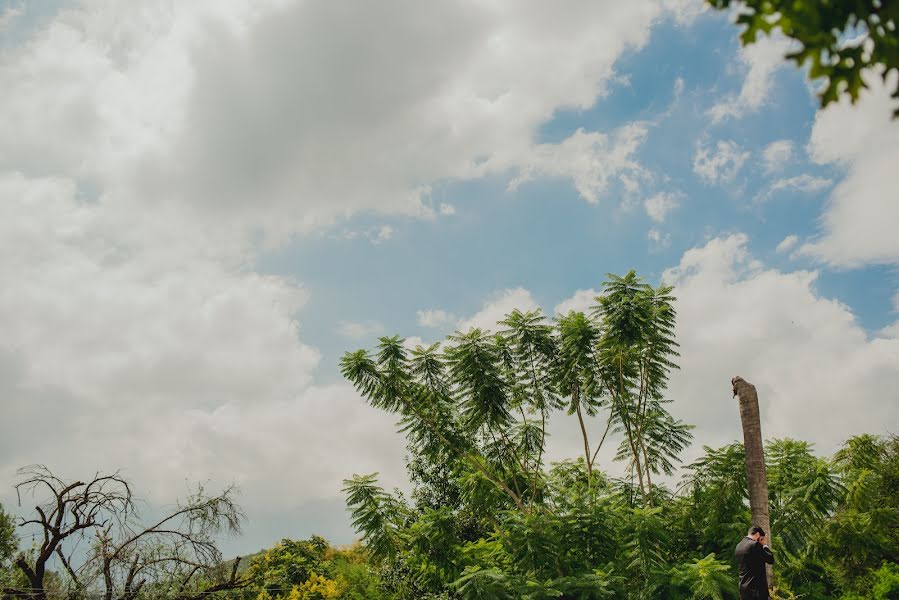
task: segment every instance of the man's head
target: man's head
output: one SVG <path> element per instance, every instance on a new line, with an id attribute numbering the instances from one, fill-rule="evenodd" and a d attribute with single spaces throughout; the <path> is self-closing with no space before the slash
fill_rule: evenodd
<path id="1" fill-rule="evenodd" d="M 765 537 L 765 532 L 761 527 L 754 525 L 749 529 L 748 533 L 748 537 L 756 541 L 760 539 Z"/>

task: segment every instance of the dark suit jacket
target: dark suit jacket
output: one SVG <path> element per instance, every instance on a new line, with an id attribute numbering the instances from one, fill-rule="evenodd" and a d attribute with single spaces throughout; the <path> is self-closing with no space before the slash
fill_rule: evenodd
<path id="1" fill-rule="evenodd" d="M 756 598 L 765 599 L 769 598 L 765 563 L 774 564 L 773 554 L 770 549 L 748 537 L 744 537 L 736 547 L 735 556 L 739 570 L 739 583 L 741 598 Z"/>

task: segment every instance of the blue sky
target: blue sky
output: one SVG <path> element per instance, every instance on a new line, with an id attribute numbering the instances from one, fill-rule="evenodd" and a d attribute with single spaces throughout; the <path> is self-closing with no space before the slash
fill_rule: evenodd
<path id="1" fill-rule="evenodd" d="M 0 309 L 0 403 L 0 502 L 11 507 L 16 467 L 41 461 L 70 478 L 100 469 L 123 469 L 156 510 L 185 492 L 186 481 L 240 485 L 249 518 L 246 536 L 228 542 L 228 551 L 254 550 L 285 535 L 323 534 L 341 543 L 353 539 L 339 483 L 353 473 L 379 471 L 385 485 L 405 487 L 403 443 L 390 416 L 371 410 L 339 375 L 338 360 L 345 350 L 373 346 L 378 335 L 399 333 L 417 342 L 439 340 L 457 328 L 488 326 L 510 308 L 585 309 L 606 274 L 635 269 L 651 282 L 676 285 L 682 367 L 669 386 L 675 415 L 696 425 L 696 443 L 683 458 L 741 435 L 728 381 L 739 373 L 759 387 L 765 435 L 806 438 L 827 454 L 851 433 L 896 431 L 899 420 L 899 281 L 898 200 L 893 172 L 899 161 L 899 121 L 890 121 L 891 99 L 876 78 L 857 106 L 842 103 L 821 111 L 803 71 L 781 59 L 789 44 L 779 37 L 742 50 L 729 14 L 711 13 L 695 0 L 548 3 L 499 0 L 482 6 L 397 0 L 381 4 L 280 0 L 185 3 L 24 2 L 0 0 Z M 577 440 L 560 424 L 553 434 L 552 457 L 576 453 Z M 600 456 L 611 473 L 622 466 Z"/>

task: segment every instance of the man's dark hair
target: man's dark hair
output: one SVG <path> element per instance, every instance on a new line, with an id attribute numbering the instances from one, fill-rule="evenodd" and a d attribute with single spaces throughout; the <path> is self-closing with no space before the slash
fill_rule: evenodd
<path id="1" fill-rule="evenodd" d="M 757 533 L 762 536 L 766 536 L 764 531 L 761 527 L 754 525 L 749 530 L 749 531 L 748 535 L 751 536 Z"/>

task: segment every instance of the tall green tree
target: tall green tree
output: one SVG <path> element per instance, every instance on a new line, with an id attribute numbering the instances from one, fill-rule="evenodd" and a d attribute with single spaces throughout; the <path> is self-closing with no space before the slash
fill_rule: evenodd
<path id="1" fill-rule="evenodd" d="M 477 328 L 452 334 L 444 343 L 409 350 L 399 336 L 381 338 L 376 349 L 348 352 L 341 361 L 342 372 L 372 406 L 397 415 L 413 456 L 407 463 L 415 485 L 413 506 L 378 486 L 375 475 L 358 475 L 344 482 L 354 522 L 374 560 L 402 566 L 415 589 L 428 593 L 456 592 L 464 597 L 600 597 L 635 584 L 610 574 L 620 568 L 653 574 L 645 593 L 668 586 L 667 532 L 653 504 L 671 496 L 651 478 L 673 472 L 680 452 L 691 440 L 690 428 L 670 415 L 665 391 L 675 356 L 673 296 L 669 287 L 654 288 L 632 272 L 621 277 L 609 275 L 591 313 L 572 312 L 549 321 L 540 311 L 513 311 L 498 322 L 495 333 Z M 579 432 L 582 457 L 548 467 L 545 459 L 550 421 L 571 418 Z M 596 458 L 603 445 L 616 436 L 620 439 L 618 457 L 627 464 L 625 479 L 615 482 L 596 469 Z M 612 540 L 630 530 L 621 523 L 640 523 L 641 538 Z M 634 554 L 626 559 L 613 555 L 616 543 L 632 545 Z M 620 513 L 623 506 L 634 507 L 639 513 Z"/>
<path id="2" fill-rule="evenodd" d="M 550 417 L 562 410 L 577 419 L 582 438 L 587 479 L 590 483 L 596 456 L 611 431 L 622 435 L 621 457 L 636 477 L 643 504 L 652 505 L 652 475 L 672 472 L 679 453 L 691 440 L 690 428 L 669 414 L 664 393 L 677 351 L 673 335 L 675 316 L 670 286 L 651 287 L 632 271 L 622 277 L 609 275 L 591 317 L 578 312 L 560 316 L 554 323 L 547 320 L 539 310 L 527 312 L 515 310 L 498 323 L 498 334 L 476 328 L 450 336 L 445 344 L 409 351 L 399 337 L 384 337 L 374 352 L 363 350 L 347 353 L 341 361 L 342 372 L 373 406 L 398 415 L 412 447 L 435 462 L 448 461 L 458 464 L 473 490 L 482 481 L 490 484 L 521 512 L 549 509 L 541 503 L 547 430 Z M 591 444 L 593 418 L 603 411 L 604 430 L 597 444 Z"/>
<path id="3" fill-rule="evenodd" d="M 597 347 L 598 376 L 609 407 L 609 414 L 616 432 L 623 434 L 617 458 L 626 460 L 635 473 L 644 505 L 652 506 L 652 474 L 672 473 L 672 463 L 691 440 L 690 427 L 672 418 L 665 407 L 665 392 L 670 372 L 677 367 L 673 360 L 678 354 L 674 336 L 675 314 L 671 287 L 661 286 L 655 289 L 631 271 L 622 277 L 610 275 L 603 285 L 604 294 L 598 297 L 594 313 L 600 331 Z"/>

